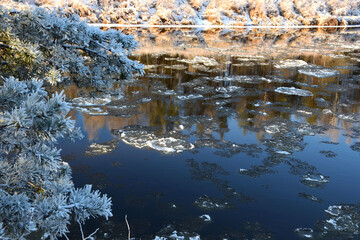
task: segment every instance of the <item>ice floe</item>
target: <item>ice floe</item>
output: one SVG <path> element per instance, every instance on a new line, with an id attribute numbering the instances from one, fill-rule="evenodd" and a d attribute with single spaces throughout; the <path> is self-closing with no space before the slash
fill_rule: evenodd
<path id="1" fill-rule="evenodd" d="M 316 68 L 302 68 L 304 69 L 299 69 L 298 72 L 302 74 L 319 78 L 330 77 L 340 74 L 341 73 L 337 70 L 332 69 Z"/>
<path id="2" fill-rule="evenodd" d="M 277 68 L 290 68 L 303 67 L 308 65 L 305 61 L 301 60 L 298 60 L 288 59 L 286 60 L 282 60 L 278 62 L 280 63 L 275 64 L 274 67 Z"/>
<path id="3" fill-rule="evenodd" d="M 207 210 L 216 210 L 228 208 L 233 208 L 234 206 L 230 203 L 225 200 L 214 198 L 210 197 L 206 195 L 204 195 L 200 197 L 194 202 L 194 205 L 202 209 Z"/>
<path id="4" fill-rule="evenodd" d="M 190 94 L 186 95 L 180 95 L 176 96 L 176 98 L 183 101 L 190 100 L 199 99 L 203 98 L 203 95 L 199 94 Z"/>
<path id="5" fill-rule="evenodd" d="M 276 92 L 288 95 L 294 95 L 307 97 L 305 96 L 313 96 L 313 93 L 310 91 L 297 88 L 293 87 L 279 87 L 274 91 Z"/>
<path id="6" fill-rule="evenodd" d="M 117 148 L 118 144 L 118 140 L 113 139 L 111 141 L 103 143 L 93 143 L 85 150 L 84 155 L 85 156 L 95 156 L 110 153 L 114 151 Z"/>
<path id="7" fill-rule="evenodd" d="M 160 230 L 156 235 L 154 239 L 155 240 L 200 240 L 200 235 L 196 233 L 187 231 L 188 230 L 175 230 L 177 229 L 176 227 L 172 225 L 168 225 Z"/>
<path id="8" fill-rule="evenodd" d="M 212 67 L 217 66 L 220 64 L 213 58 L 204 57 L 200 56 L 196 56 L 193 60 L 187 59 L 176 60 L 179 62 L 183 62 L 191 64 L 202 64 L 208 67 Z"/>
<path id="9" fill-rule="evenodd" d="M 212 220 L 210 216 L 210 215 L 205 214 L 198 217 L 203 220 L 205 222 L 211 222 Z"/>
<path id="10" fill-rule="evenodd" d="M 111 102 L 111 98 L 108 94 L 108 96 L 100 97 L 90 97 L 86 98 L 84 97 L 80 97 L 72 99 L 72 104 L 76 106 L 82 107 L 99 106 L 103 106 Z"/>
<path id="11" fill-rule="evenodd" d="M 309 239 L 313 238 L 313 233 L 314 233 L 313 229 L 309 228 L 298 228 L 294 230 L 295 233 L 301 237 Z"/>
<path id="12" fill-rule="evenodd" d="M 173 153 L 179 153 L 184 151 L 193 149 L 195 145 L 183 139 L 174 137 L 176 135 L 175 132 L 173 137 L 171 134 L 165 135 L 159 134 L 161 135 L 155 134 L 154 130 L 150 127 L 136 126 L 129 126 L 115 133 L 122 141 L 128 144 L 137 148 L 149 148 L 166 154 Z"/>

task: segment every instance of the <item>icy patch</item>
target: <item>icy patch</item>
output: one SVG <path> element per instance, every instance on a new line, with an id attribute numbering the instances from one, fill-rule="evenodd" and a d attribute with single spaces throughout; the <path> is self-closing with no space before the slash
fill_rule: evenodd
<path id="1" fill-rule="evenodd" d="M 211 78 L 210 80 L 216 82 L 221 82 L 232 81 L 240 83 L 261 84 L 259 83 L 266 82 L 270 82 L 272 81 L 268 79 L 260 76 L 256 76 L 238 75 L 233 75 L 229 76 L 216 76 L 215 78 Z"/>
<path id="2" fill-rule="evenodd" d="M 179 64 L 175 65 L 165 66 L 165 68 L 169 69 L 180 70 L 178 71 L 185 70 L 188 68 L 188 67 L 184 65 Z"/>
<path id="3" fill-rule="evenodd" d="M 169 225 L 162 229 L 161 229 L 155 237 L 154 240 L 200 240 L 200 235 L 196 234 L 198 233 L 189 232 L 185 230 L 184 231 L 176 230 L 174 226 L 170 225 Z"/>
<path id="4" fill-rule="evenodd" d="M 187 100 L 191 100 L 203 98 L 203 95 L 199 94 L 191 94 L 187 95 L 182 95 L 176 96 L 176 98 L 183 101 Z"/>
<path id="5" fill-rule="evenodd" d="M 123 142 L 130 145 L 140 149 L 144 148 L 148 148 L 153 149 L 166 154 L 173 153 L 179 153 L 184 151 L 194 149 L 194 144 L 190 143 L 185 140 L 171 136 L 157 135 L 148 127 L 134 126 L 130 126 L 120 131 L 117 134 Z"/>
<path id="6" fill-rule="evenodd" d="M 298 72 L 302 74 L 319 78 L 329 77 L 334 76 L 339 74 L 341 73 L 337 70 L 331 69 L 313 68 L 306 68 L 302 69 L 299 69 Z"/>
<path id="7" fill-rule="evenodd" d="M 314 233 L 313 229 L 309 228 L 298 228 L 293 231 L 301 237 L 309 239 L 313 238 L 313 231 Z"/>
<path id="8" fill-rule="evenodd" d="M 229 202 L 219 199 L 212 198 L 206 195 L 203 195 L 194 202 L 194 205 L 200 208 L 207 210 L 216 210 L 228 208 L 233 208 L 233 207 Z"/>
<path id="9" fill-rule="evenodd" d="M 170 137 L 166 138 L 162 138 L 146 142 L 146 145 L 151 148 L 160 152 L 167 153 L 178 153 L 182 152 L 186 150 L 190 150 L 194 148 L 194 145 L 183 140 Z"/>
<path id="10" fill-rule="evenodd" d="M 218 87 L 216 88 L 216 92 L 227 94 L 225 93 L 231 93 L 242 92 L 244 89 L 242 87 L 234 86 L 229 86 L 225 87 Z"/>
<path id="11" fill-rule="evenodd" d="M 279 87 L 274 91 L 276 92 L 288 95 L 294 95 L 307 97 L 305 96 L 313 96 L 313 93 L 307 90 L 300 89 L 293 87 Z"/>
<path id="12" fill-rule="evenodd" d="M 198 217 L 203 220 L 205 222 L 211 222 L 211 217 L 209 215 L 205 214 Z"/>
<path id="13" fill-rule="evenodd" d="M 169 79 L 174 78 L 170 75 L 162 74 L 158 74 L 153 73 L 149 74 L 148 74 L 144 77 L 152 78 L 165 79 Z"/>
<path id="14" fill-rule="evenodd" d="M 303 178 L 306 181 L 322 183 L 328 183 L 329 181 L 329 177 L 324 176 L 320 174 L 306 174 L 308 175 L 304 175 Z"/>
<path id="15" fill-rule="evenodd" d="M 307 186 L 311 188 L 323 188 L 329 181 L 329 177 L 321 175 L 322 174 L 307 174 L 302 177 L 301 183 L 302 183 Z"/>
<path id="16" fill-rule="evenodd" d="M 270 133 L 268 134 L 273 134 L 280 133 L 281 131 L 281 126 L 277 125 L 268 125 L 270 126 L 265 126 L 264 128 L 265 132 Z"/>
<path id="17" fill-rule="evenodd" d="M 277 154 L 287 155 L 291 155 L 291 153 L 286 151 L 276 151 Z"/>
<path id="18" fill-rule="evenodd" d="M 152 92 L 155 94 L 170 96 L 171 95 L 176 95 L 175 91 L 173 90 L 163 90 L 159 89 L 155 91 Z"/>
<path id="19" fill-rule="evenodd" d="M 356 122 L 358 119 L 357 115 L 353 114 L 340 114 L 336 116 L 338 117 L 336 118 L 338 118 L 345 121 Z"/>
<path id="20" fill-rule="evenodd" d="M 313 231 L 307 230 L 303 231 L 300 227 L 298 233 L 303 232 L 305 234 L 315 236 L 321 236 L 321 239 L 358 239 L 359 230 L 360 224 L 360 219 L 359 206 L 355 205 L 347 205 L 337 205 L 329 206 L 325 212 L 329 215 L 329 219 L 325 220 L 321 220 L 317 222 L 315 226 Z"/>
<path id="21" fill-rule="evenodd" d="M 84 156 L 95 156 L 103 154 L 111 153 L 112 152 L 117 148 L 118 144 L 118 140 L 111 140 L 111 141 L 103 143 L 92 143 L 85 151 Z"/>
<path id="22" fill-rule="evenodd" d="M 298 127 L 297 131 L 299 131 L 297 132 L 303 135 L 313 136 L 315 135 L 315 131 L 313 129 L 310 124 L 302 124 Z"/>
<path id="23" fill-rule="evenodd" d="M 112 101 L 111 100 L 110 96 L 103 96 L 105 97 L 97 98 L 87 98 L 81 97 L 75 98 L 72 100 L 72 104 L 78 106 L 82 107 L 97 106 L 102 106 L 107 104 Z"/>
<path id="24" fill-rule="evenodd" d="M 200 56 L 196 56 L 193 60 L 187 59 L 176 60 L 179 62 L 184 62 L 190 64 L 202 64 L 208 67 L 212 67 L 220 65 L 219 64 L 215 59 L 211 58 L 204 57 Z"/>
<path id="25" fill-rule="evenodd" d="M 275 68 L 290 68 L 303 67 L 308 65 L 305 61 L 301 60 L 295 60 L 289 59 L 287 60 L 282 60 L 277 64 L 274 65 Z"/>

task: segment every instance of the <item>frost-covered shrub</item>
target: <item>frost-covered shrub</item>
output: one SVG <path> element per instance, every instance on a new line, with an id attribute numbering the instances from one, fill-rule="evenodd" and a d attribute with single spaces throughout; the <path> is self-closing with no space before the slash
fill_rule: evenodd
<path id="1" fill-rule="evenodd" d="M 2 73 L 8 76 L 14 76 L 22 80 L 34 77 L 45 79 L 52 84 L 65 80 L 100 87 L 107 86 L 114 80 L 132 77 L 134 72 L 143 73 L 142 65 L 128 58 L 128 54 L 138 46 L 132 35 L 127 35 L 112 29 L 103 31 L 97 27 L 91 27 L 74 14 L 65 13 L 59 10 L 48 11 L 42 8 L 29 7 L 21 11 L 10 10 L 0 6 L 0 68 Z"/>
<path id="2" fill-rule="evenodd" d="M 54 143 L 59 138 L 65 136 L 75 139 L 81 137 L 79 129 L 74 127 L 74 121 L 66 117 L 70 109 L 69 104 L 65 102 L 63 93 L 56 93 L 49 97 L 42 87 L 42 81 L 35 80 L 27 81 L 19 81 L 11 77 L 4 80 L 4 84 L 0 89 L 0 239 L 23 239 L 34 230 L 40 232 L 44 238 L 56 239 L 60 236 L 65 236 L 68 231 L 67 227 L 72 219 L 81 224 L 90 217 L 102 216 L 107 217 L 112 216 L 111 209 L 111 200 L 105 195 L 101 196 L 98 191 L 92 191 L 89 185 L 79 189 L 75 188 L 71 178 L 71 170 L 68 164 L 62 161 L 60 155 L 60 150 L 55 147 Z"/>

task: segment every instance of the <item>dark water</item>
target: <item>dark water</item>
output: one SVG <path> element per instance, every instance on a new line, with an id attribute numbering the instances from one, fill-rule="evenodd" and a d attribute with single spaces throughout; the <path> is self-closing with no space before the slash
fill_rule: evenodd
<path id="1" fill-rule="evenodd" d="M 128 216 L 132 236 L 136 239 L 166 239 L 198 239 L 224 239 L 302 239 L 304 235 L 317 239 L 358 239 L 360 220 L 359 207 L 360 193 L 358 185 L 360 181 L 360 114 L 360 50 L 357 31 L 316 34 L 312 32 L 301 33 L 295 42 L 290 40 L 294 35 L 275 34 L 245 35 L 241 32 L 230 32 L 224 37 L 218 33 L 204 42 L 202 33 L 166 35 L 173 48 L 162 45 L 160 36 L 145 44 L 132 57 L 145 64 L 146 74 L 136 79 L 119 83 L 112 91 L 90 98 L 82 97 L 73 100 L 74 108 L 72 116 L 85 133 L 85 138 L 75 144 L 61 140 L 62 156 L 72 166 L 75 185 L 82 186 L 88 183 L 112 197 L 114 218 L 88 223 L 86 231 L 90 233 L 99 226 L 98 239 L 126 239 L 127 233 L 124 216 Z M 70 87 L 67 91 L 69 98 L 85 96 L 86 90 Z M 94 106 L 86 106 L 90 101 Z"/>

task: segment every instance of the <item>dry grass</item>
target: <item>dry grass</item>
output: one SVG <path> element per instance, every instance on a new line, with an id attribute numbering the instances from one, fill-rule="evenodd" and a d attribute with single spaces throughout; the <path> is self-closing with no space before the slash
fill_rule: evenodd
<path id="1" fill-rule="evenodd" d="M 283 25 L 342 25 L 360 23 L 360 1 L 348 0 L 225 0 L 116 0 L 24 0 L 22 1 L 0 0 L 0 4 L 5 5 L 13 5 L 14 7 L 21 8 L 28 4 L 33 4 L 48 8 L 52 7 L 61 8 L 69 12 L 76 13 L 90 22 L 115 23 L 140 24 L 205 24 L 248 25 L 268 25 L 272 26 Z"/>

